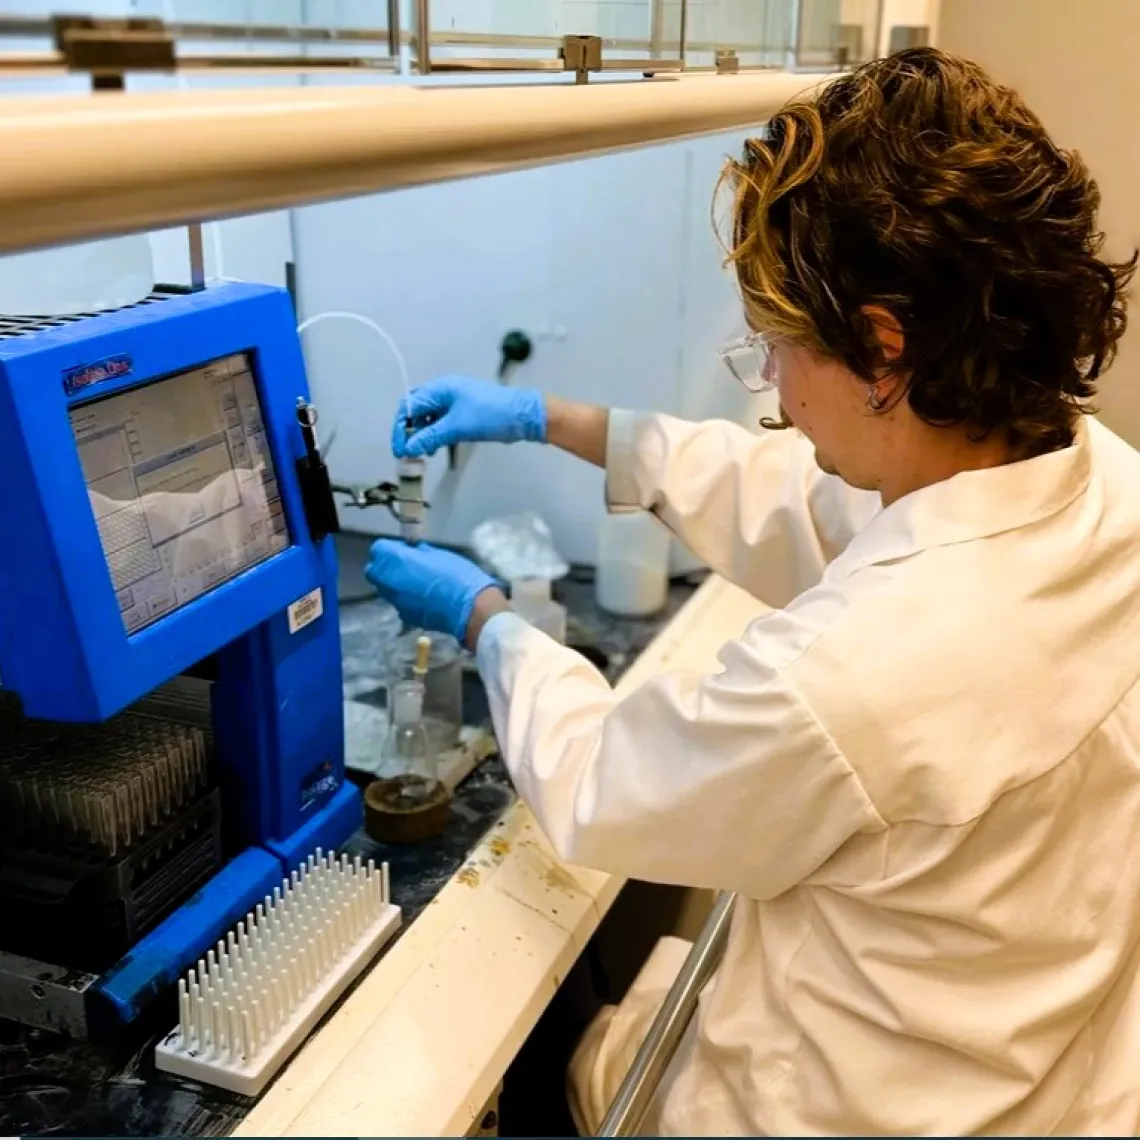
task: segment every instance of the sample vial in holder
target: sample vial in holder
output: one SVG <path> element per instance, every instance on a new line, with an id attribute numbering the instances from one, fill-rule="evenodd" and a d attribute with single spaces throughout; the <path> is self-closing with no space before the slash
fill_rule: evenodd
<path id="1" fill-rule="evenodd" d="M 425 506 L 424 499 L 424 478 L 427 463 L 421 458 L 405 458 L 398 461 L 397 474 L 397 511 L 400 521 L 401 537 L 410 544 L 416 544 L 423 539 Z"/>

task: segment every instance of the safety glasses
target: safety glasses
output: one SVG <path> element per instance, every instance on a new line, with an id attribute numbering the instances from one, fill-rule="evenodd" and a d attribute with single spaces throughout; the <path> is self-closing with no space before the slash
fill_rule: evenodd
<path id="1" fill-rule="evenodd" d="M 776 385 L 775 339 L 767 333 L 751 333 L 730 343 L 719 350 L 719 355 L 733 375 L 749 392 L 759 394 L 773 389 Z"/>

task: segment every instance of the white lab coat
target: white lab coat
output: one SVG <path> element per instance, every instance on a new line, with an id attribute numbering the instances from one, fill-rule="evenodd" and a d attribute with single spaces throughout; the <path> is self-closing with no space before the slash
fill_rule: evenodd
<path id="1" fill-rule="evenodd" d="M 1013 465 L 960 475 L 880 509 L 877 500 L 817 471 L 805 440 L 786 432 L 758 438 L 732 425 L 613 414 L 607 480 L 610 503 L 650 508 L 715 569 L 775 607 L 722 650 L 719 674 L 672 673 L 647 682 L 620 700 L 590 665 L 511 614 L 494 617 L 481 635 L 477 658 L 516 787 L 564 859 L 639 879 L 740 891 L 726 957 L 644 1127 L 660 1134 L 1137 1134 L 1140 1118 L 1140 456 L 1097 422 L 1082 422 L 1074 447 Z M 595 1128 L 649 1019 L 644 994 L 663 991 L 680 957 L 667 943 L 624 1014 L 610 1011 L 594 1030 L 590 1072 L 578 1072 L 575 1094 L 588 1126 Z"/>

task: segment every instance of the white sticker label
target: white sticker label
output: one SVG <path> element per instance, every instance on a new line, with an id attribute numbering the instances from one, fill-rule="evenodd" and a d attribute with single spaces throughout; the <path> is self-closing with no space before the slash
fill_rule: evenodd
<path id="1" fill-rule="evenodd" d="M 288 609 L 288 619 L 290 634 L 296 633 L 322 616 L 323 612 L 323 596 L 321 588 L 317 588 L 290 605 Z"/>

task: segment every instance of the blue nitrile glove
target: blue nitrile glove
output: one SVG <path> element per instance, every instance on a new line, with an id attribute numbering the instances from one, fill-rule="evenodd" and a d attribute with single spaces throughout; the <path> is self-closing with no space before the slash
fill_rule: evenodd
<path id="1" fill-rule="evenodd" d="M 465 442 L 545 442 L 547 427 L 546 409 L 541 393 L 532 389 L 515 388 L 459 376 L 438 378 L 414 390 L 400 402 L 392 432 L 392 452 L 398 458 L 430 456 L 442 448 Z M 411 432 L 406 425 L 409 419 L 412 423 Z"/>
<path id="2" fill-rule="evenodd" d="M 383 599 L 393 605 L 407 626 L 448 633 L 463 645 L 476 598 L 486 589 L 499 586 L 498 582 L 466 558 L 427 544 L 408 545 L 393 539 L 379 539 L 372 545 L 365 575 Z"/>

